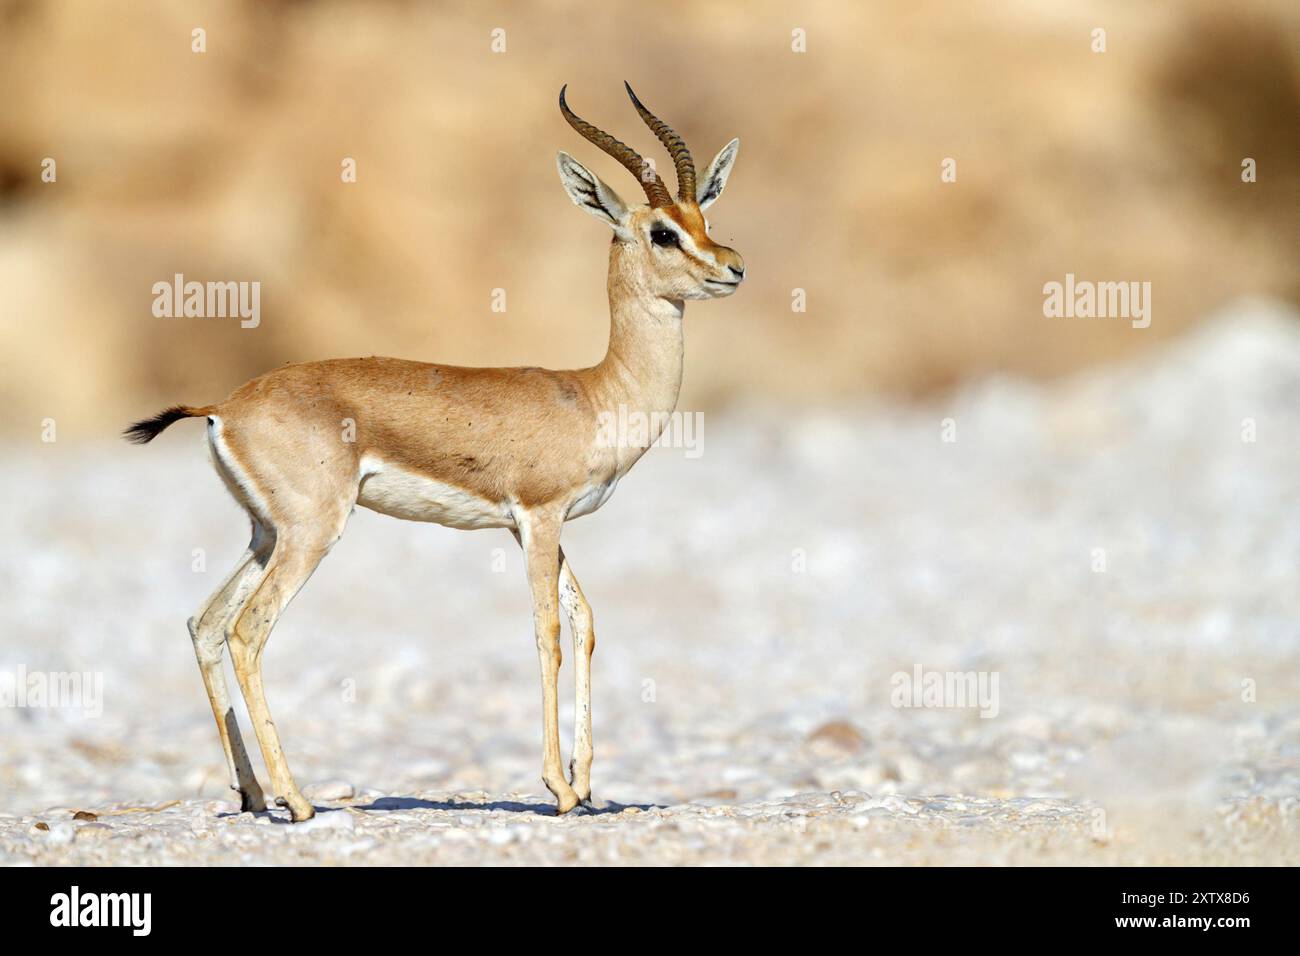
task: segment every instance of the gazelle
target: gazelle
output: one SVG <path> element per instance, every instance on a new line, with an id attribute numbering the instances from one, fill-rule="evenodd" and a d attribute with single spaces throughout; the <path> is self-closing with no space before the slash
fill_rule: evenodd
<path id="1" fill-rule="evenodd" d="M 738 152 L 738 139 L 723 147 L 698 183 L 691 153 L 674 131 L 645 108 L 625 83 L 637 112 L 667 149 L 676 167 L 677 198 L 636 151 L 573 114 L 560 90 L 559 107 L 570 126 L 637 176 L 649 205 L 632 205 L 563 150 L 556 159 L 561 182 L 573 202 L 614 230 L 607 271 L 611 329 L 606 357 L 595 367 L 565 371 L 530 368 L 462 368 L 375 357 L 288 365 L 250 381 L 215 406 L 175 406 L 125 429 L 127 439 L 143 445 L 183 417 L 205 417 L 214 467 L 252 522 L 252 540 L 234 572 L 187 623 L 242 810 L 264 811 L 266 801 L 249 763 L 221 669 L 227 644 L 279 806 L 287 806 L 295 823 L 315 814 L 293 780 L 265 699 L 261 657 L 275 621 L 337 540 L 356 504 L 388 515 L 463 529 L 509 528 L 524 550 L 542 680 L 543 779 L 563 814 L 589 801 L 592 758 L 590 663 L 595 641 L 591 611 L 559 543 L 562 523 L 598 509 L 659 433 L 638 434 L 636 444 L 610 443 L 597 424 L 602 412 L 616 413 L 621 405 L 662 425 L 676 406 L 682 377 L 684 300 L 724 297 L 734 293 L 746 273 L 739 253 L 712 241 L 703 212 L 720 196 Z M 561 661 L 559 607 L 563 607 L 573 634 L 577 672 L 574 754 L 567 781 L 561 768 L 556 681 Z"/>

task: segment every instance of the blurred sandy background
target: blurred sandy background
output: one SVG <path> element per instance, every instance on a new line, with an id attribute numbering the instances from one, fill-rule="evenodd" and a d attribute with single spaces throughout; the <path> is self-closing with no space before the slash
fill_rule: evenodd
<path id="1" fill-rule="evenodd" d="M 738 398 L 831 402 L 878 390 L 915 396 L 997 370 L 1048 376 L 1156 344 L 1242 292 L 1300 299 L 1295 237 L 1300 226 L 1300 7 L 1284 0 L 1176 3 L 626 4 L 596 17 L 585 3 L 55 2 L 0 0 L 0 319 L 5 337 L 0 397 L 4 425 L 34 438 L 46 416 L 66 435 L 103 434 L 167 401 L 213 402 L 247 378 L 287 361 L 373 353 L 465 364 L 577 366 L 602 357 L 607 325 L 604 285 L 606 233 L 570 207 L 554 173 L 554 151 L 569 149 L 629 195 L 631 178 L 566 127 L 554 102 L 565 81 L 576 111 L 666 163 L 622 94 L 624 77 L 686 137 L 701 164 L 733 135 L 744 145 L 727 194 L 714 210 L 715 234 L 744 253 L 753 278 L 732 302 L 691 307 L 684 408 L 713 408 Z M 1041 286 L 1071 271 L 1083 279 L 1152 281 L 1154 323 L 1141 332 L 1120 321 L 1044 320 Z M 262 325 L 250 331 L 229 320 L 159 319 L 150 314 L 152 284 L 180 272 L 188 279 L 261 281 Z M 1242 156 L 1258 160 L 1259 182 L 1240 183 Z M 358 160 L 358 183 L 340 183 L 342 157 Z M 958 160 L 958 183 L 939 182 L 942 158 Z M 1090 30 L 1107 29 L 1107 53 L 1090 52 Z M 193 27 L 207 29 L 207 53 L 189 51 Z M 57 160 L 58 183 L 40 182 L 43 158 Z M 507 289 L 508 312 L 490 311 L 492 289 Z M 792 29 L 807 31 L 807 53 L 791 53 Z M 807 313 L 790 311 L 794 288 L 807 290 Z M 491 30 L 505 28 L 506 53 L 491 52 Z"/>
<path id="2" fill-rule="evenodd" d="M 910 862 L 1274 863 L 1300 861 L 1300 442 L 1300 7 L 1293 2 L 1075 3 L 535 4 L 0 2 L 0 499 L 0 669 L 103 674 L 103 718 L 81 719 L 67 708 L 0 708 L 0 862 Z M 686 137 L 701 165 L 734 135 L 743 142 L 713 233 L 745 254 L 751 278 L 735 298 L 688 307 L 685 410 L 708 409 L 703 456 L 656 448 L 600 513 L 566 528 L 565 545 L 594 607 L 601 644 L 594 660 L 597 800 L 635 811 L 556 820 L 538 791 L 537 666 L 519 551 L 505 531 L 459 535 L 362 512 L 279 625 L 267 653 L 267 692 L 297 778 L 324 809 L 311 829 L 234 811 L 185 622 L 245 546 L 248 526 L 207 462 L 200 427 L 180 425 L 146 450 L 116 440 L 122 425 L 172 402 L 209 402 L 282 362 L 372 353 L 467 364 L 593 364 L 606 347 L 606 229 L 570 206 L 554 169 L 562 147 L 634 197 L 632 178 L 566 126 L 554 102 L 565 81 L 577 112 L 666 163 L 621 90 L 623 78 Z M 262 323 L 153 317 L 151 286 L 180 272 L 189 280 L 262 282 Z M 1153 321 L 1044 319 L 1042 286 L 1069 273 L 1095 281 L 1151 282 Z M 1002 675 L 1000 715 L 890 706 L 890 677 L 916 668 Z M 568 641 L 560 710 L 566 754 L 572 713 Z M 358 183 L 339 182 L 342 158 L 358 160 Z M 207 53 L 189 52 L 193 27 L 207 29 Z M 1242 157 L 1257 160 L 1258 183 L 1241 183 Z M 958 160 L 957 183 L 939 182 L 944 157 Z M 40 182 L 43 158 L 57 160 L 58 183 Z M 1090 52 L 1093 28 L 1107 30 L 1107 53 Z M 807 54 L 790 52 L 794 28 L 807 30 Z M 940 441 L 940 421 L 953 417 L 959 440 Z M 494 288 L 507 289 L 508 312 L 490 310 Z M 57 443 L 40 441 L 44 418 L 57 421 Z"/>

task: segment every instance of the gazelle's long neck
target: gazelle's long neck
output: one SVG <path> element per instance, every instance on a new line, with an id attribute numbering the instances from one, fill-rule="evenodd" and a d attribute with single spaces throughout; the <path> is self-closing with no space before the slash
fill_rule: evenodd
<path id="1" fill-rule="evenodd" d="M 682 319 L 685 305 L 680 301 L 668 300 L 651 293 L 639 276 L 623 262 L 620 246 L 616 242 L 611 250 L 608 286 L 611 320 L 609 344 L 605 359 L 592 370 L 592 392 L 601 412 L 607 412 L 622 420 L 641 414 L 649 425 L 649 439 L 652 443 L 661 433 L 676 405 L 682 381 L 684 354 Z M 620 472 L 637 460 L 645 449 L 620 449 Z"/>

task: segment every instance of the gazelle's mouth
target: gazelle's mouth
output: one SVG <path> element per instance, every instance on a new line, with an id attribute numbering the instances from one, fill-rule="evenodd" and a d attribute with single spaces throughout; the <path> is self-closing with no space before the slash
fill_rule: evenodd
<path id="1" fill-rule="evenodd" d="M 705 282 L 711 284 L 734 288 L 740 284 L 740 280 L 734 281 L 717 280 L 711 279 L 706 279 Z"/>

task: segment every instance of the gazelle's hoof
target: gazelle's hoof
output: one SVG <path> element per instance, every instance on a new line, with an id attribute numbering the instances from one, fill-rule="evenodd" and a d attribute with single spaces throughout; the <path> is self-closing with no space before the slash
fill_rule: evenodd
<path id="1" fill-rule="evenodd" d="M 575 792 L 570 788 L 566 788 L 556 795 L 557 803 L 557 813 L 562 816 L 581 804 Z"/>
<path id="2" fill-rule="evenodd" d="M 312 804 L 299 794 L 295 793 L 287 797 L 277 797 L 276 804 L 281 807 L 285 807 L 290 810 L 292 822 L 297 823 L 311 819 L 316 815 Z"/>
<path id="3" fill-rule="evenodd" d="M 262 812 L 267 809 L 264 797 L 260 790 L 253 790 L 249 791 L 239 790 L 241 798 L 241 805 L 240 812 Z"/>
<path id="4" fill-rule="evenodd" d="M 580 803 L 586 803 L 590 798 L 591 785 L 590 780 L 591 763 L 589 759 L 583 771 L 579 773 L 577 769 L 576 759 L 571 759 L 569 766 L 569 775 L 568 782 L 577 794 Z"/>

